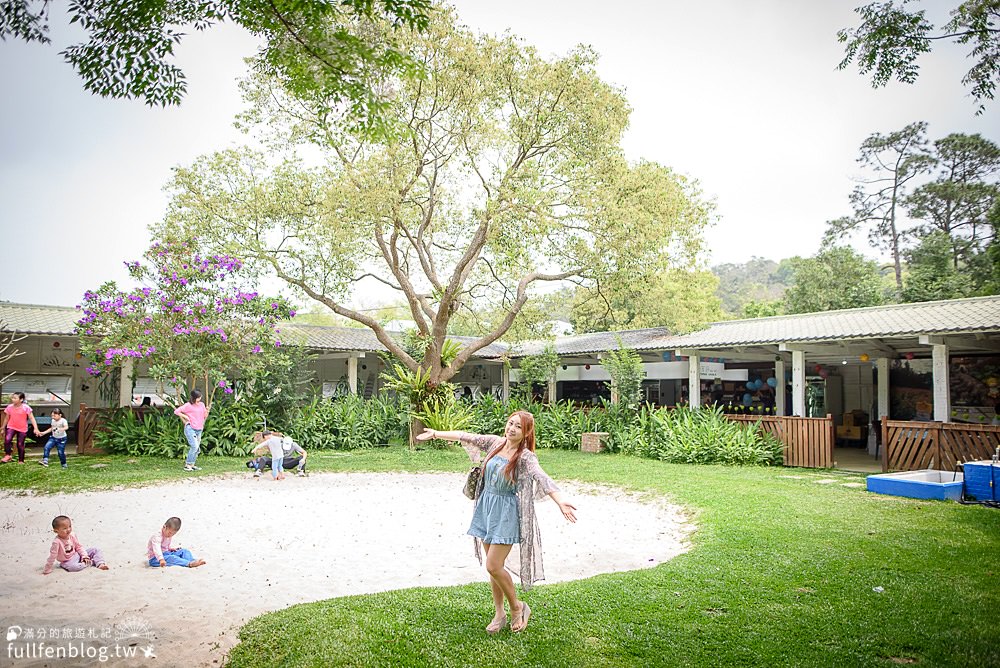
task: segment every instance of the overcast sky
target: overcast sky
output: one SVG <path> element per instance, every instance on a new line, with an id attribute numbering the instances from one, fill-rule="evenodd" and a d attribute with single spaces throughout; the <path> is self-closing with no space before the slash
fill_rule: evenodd
<path id="1" fill-rule="evenodd" d="M 508 0 L 502 3 L 461 0 L 455 3 L 464 24 L 493 34 L 509 29 L 545 55 L 562 55 L 578 43 L 589 44 L 601 55 L 600 72 L 606 80 L 624 89 L 634 110 L 624 146 L 630 158 L 655 160 L 697 180 L 717 206 L 717 223 L 707 234 L 709 264 L 745 262 L 754 255 L 774 259 L 816 253 L 826 221 L 848 213 L 859 144 L 873 132 L 891 132 L 919 119 L 928 121 L 931 140 L 953 132 L 980 133 L 1000 143 L 1000 103 L 979 117 L 960 80 L 970 65 L 959 48 L 943 46 L 922 61 L 917 85 L 894 84 L 875 91 L 857 70 L 836 71 L 843 52 L 835 31 L 855 23 L 854 0 L 786 0 L 663 2 L 572 0 Z M 179 109 L 151 109 L 138 102 L 102 99 L 83 92 L 78 77 L 56 52 L 71 42 L 71 32 L 56 24 L 53 47 L 0 41 L 0 221 L 4 230 L 1 299 L 17 302 L 76 305 L 85 290 L 125 277 L 122 261 L 138 259 L 149 241 L 146 225 L 161 218 L 167 201 L 162 191 L 173 166 L 188 164 L 197 156 L 246 141 L 231 125 L 242 106 L 236 84 L 246 69 L 241 59 L 255 52 L 255 40 L 228 25 L 188 37 L 178 49 L 178 63 L 188 76 L 189 92 Z M 924 2 L 935 19 L 945 16 L 948 3 Z M 860 237 L 853 245 L 874 257 Z"/>

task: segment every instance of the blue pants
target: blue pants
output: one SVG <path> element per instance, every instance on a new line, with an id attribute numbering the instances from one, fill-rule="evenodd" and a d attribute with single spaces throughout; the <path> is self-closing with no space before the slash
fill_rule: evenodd
<path id="1" fill-rule="evenodd" d="M 51 450 L 54 445 L 57 449 L 60 462 L 62 465 L 66 465 L 67 459 L 66 461 L 65 448 L 69 437 L 56 438 L 58 437 L 51 436 L 44 447 L 43 458 L 47 462 Z"/>
<path id="2" fill-rule="evenodd" d="M 163 551 L 163 556 L 164 560 L 168 566 L 182 566 L 187 567 L 189 563 L 196 559 L 191 552 L 185 548 L 181 548 L 171 552 Z M 159 567 L 159 560 L 154 556 L 149 559 L 149 565 L 153 567 Z"/>
<path id="3" fill-rule="evenodd" d="M 184 430 L 184 434 L 187 440 L 189 447 L 185 462 L 186 465 L 194 465 L 198 454 L 200 450 L 200 445 L 203 429 L 193 429 L 190 425 L 185 425 Z"/>

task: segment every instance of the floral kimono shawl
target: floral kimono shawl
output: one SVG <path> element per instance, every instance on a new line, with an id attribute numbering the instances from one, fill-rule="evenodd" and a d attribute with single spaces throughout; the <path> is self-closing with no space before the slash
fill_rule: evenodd
<path id="1" fill-rule="evenodd" d="M 506 569 L 519 577 L 523 589 L 529 590 L 535 582 L 544 579 L 541 539 L 533 502 L 559 490 L 554 481 L 541 469 L 536 454 L 526 449 L 519 459 L 515 474 L 516 493 L 518 500 L 520 543 L 513 546 L 505 564 Z M 500 436 L 462 433 L 459 440 L 476 462 L 485 454 L 492 452 L 503 445 L 507 439 Z M 482 564 L 481 541 L 474 537 L 474 550 L 477 558 Z M 486 476 L 481 476 L 478 484 L 476 498 L 482 493 Z"/>

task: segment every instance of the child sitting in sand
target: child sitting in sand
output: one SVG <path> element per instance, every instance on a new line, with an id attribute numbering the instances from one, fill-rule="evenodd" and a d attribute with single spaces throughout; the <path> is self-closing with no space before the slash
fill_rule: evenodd
<path id="1" fill-rule="evenodd" d="M 73 532 L 71 519 L 64 515 L 59 515 L 52 520 L 52 528 L 56 536 L 52 543 L 48 559 L 43 570 L 43 575 L 51 574 L 54 562 L 58 561 L 61 568 L 69 572 L 78 572 L 91 565 L 103 570 L 109 570 L 100 550 L 94 547 L 85 550 Z"/>
<path id="2" fill-rule="evenodd" d="M 161 530 L 150 537 L 147 547 L 148 562 L 151 567 L 182 566 L 193 568 L 206 564 L 204 560 L 195 558 L 190 551 L 184 548 L 171 546 L 172 537 L 181 529 L 181 520 L 177 517 L 171 517 L 166 521 Z"/>

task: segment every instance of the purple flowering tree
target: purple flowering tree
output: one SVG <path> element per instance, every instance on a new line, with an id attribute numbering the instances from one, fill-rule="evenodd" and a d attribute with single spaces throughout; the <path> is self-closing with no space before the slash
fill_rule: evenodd
<path id="1" fill-rule="evenodd" d="M 180 403 L 186 389 L 203 386 L 206 406 L 210 406 L 216 392 L 233 393 L 233 373 L 247 376 L 265 367 L 282 346 L 280 322 L 296 315 L 289 303 L 281 297 L 266 297 L 247 289 L 241 261 L 226 255 L 201 255 L 196 240 L 155 242 L 145 253 L 144 260 L 124 263 L 139 287 L 126 291 L 110 281 L 95 291 L 87 291 L 79 308 L 83 315 L 76 325 L 83 353 L 93 362 L 86 370 L 94 376 L 132 360 L 135 369 L 144 364 L 149 375 L 171 390 Z"/>

